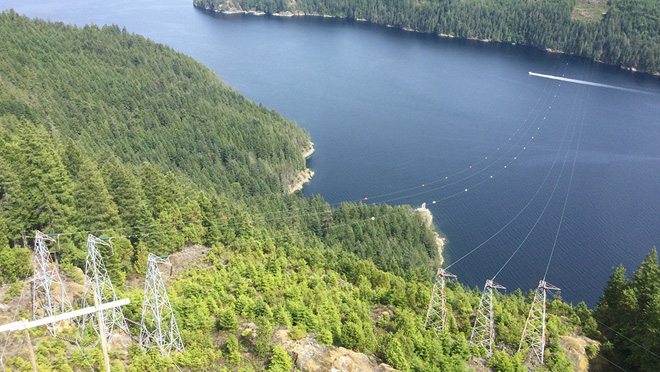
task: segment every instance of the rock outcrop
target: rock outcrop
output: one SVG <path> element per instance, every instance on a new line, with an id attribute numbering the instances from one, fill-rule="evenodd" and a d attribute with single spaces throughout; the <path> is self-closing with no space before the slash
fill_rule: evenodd
<path id="1" fill-rule="evenodd" d="M 314 175 L 313 171 L 307 168 L 302 170 L 301 170 L 287 190 L 287 194 L 292 194 L 302 189 L 304 185 L 310 181 Z M 309 146 L 303 149 L 302 154 L 303 158 L 308 159 L 314 152 L 314 143 L 310 142 Z"/>
<path id="2" fill-rule="evenodd" d="M 596 359 L 593 357 L 590 358 L 586 353 L 585 348 L 590 345 L 600 346 L 599 342 L 583 336 L 560 336 L 560 346 L 566 351 L 566 355 L 572 362 L 574 367 L 574 371 L 578 372 L 597 371 L 603 370 L 605 366 L 602 363 L 602 359 Z"/>
<path id="3" fill-rule="evenodd" d="M 375 358 L 340 347 L 328 346 L 318 344 L 313 334 L 309 334 L 304 338 L 297 341 L 291 340 L 288 336 L 290 330 L 288 327 L 275 330 L 273 337 L 273 342 L 280 345 L 291 354 L 297 369 L 306 372 L 386 372 L 397 371 L 390 366 L 383 363 L 379 363 Z"/>

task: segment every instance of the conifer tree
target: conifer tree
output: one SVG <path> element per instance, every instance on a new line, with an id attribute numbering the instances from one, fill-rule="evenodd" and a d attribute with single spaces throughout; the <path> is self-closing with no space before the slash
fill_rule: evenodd
<path id="1" fill-rule="evenodd" d="M 114 156 L 110 156 L 104 163 L 101 170 L 106 186 L 117 208 L 123 227 L 133 227 L 125 231 L 126 234 L 133 235 L 149 231 L 146 227 L 155 224 L 146 202 L 139 182 L 127 168 L 121 164 L 118 158 Z M 136 240 L 132 241 L 135 245 Z"/>
<path id="2" fill-rule="evenodd" d="M 612 315 L 616 312 L 622 300 L 624 289 L 628 287 L 628 280 L 625 268 L 621 265 L 619 265 L 611 276 L 604 290 L 604 294 L 601 298 L 596 311 L 600 319 L 609 323 L 612 319 Z"/>
<path id="3" fill-rule="evenodd" d="M 635 289 L 639 303 L 639 305 L 642 310 L 646 308 L 647 304 L 651 302 L 655 297 L 660 296 L 660 267 L 658 264 L 658 256 L 656 248 L 654 247 L 651 252 L 642 263 L 641 267 L 633 274 L 631 282 L 632 285 Z"/>
<path id="4" fill-rule="evenodd" d="M 270 342 L 273 332 L 273 328 L 271 323 L 265 317 L 261 317 L 256 320 L 257 330 L 255 342 L 255 351 L 258 356 L 265 356 L 269 350 L 269 346 Z"/>
<path id="5" fill-rule="evenodd" d="M 121 223 L 116 206 L 112 200 L 99 171 L 95 163 L 88 159 L 85 159 L 79 168 L 78 179 L 74 188 L 74 194 L 76 206 L 76 221 L 78 226 L 87 230 L 108 229 L 121 227 Z"/>
<path id="6" fill-rule="evenodd" d="M 230 307 L 221 312 L 219 320 L 219 328 L 222 330 L 232 331 L 238 329 L 238 323 L 233 309 Z"/>
<path id="7" fill-rule="evenodd" d="M 135 248 L 134 259 L 134 267 L 136 272 L 141 274 L 145 274 L 147 269 L 148 251 L 146 244 L 140 240 Z"/>
<path id="8" fill-rule="evenodd" d="M 404 371 L 410 371 L 410 366 L 403 351 L 400 343 L 398 337 L 391 337 L 389 343 L 386 347 L 385 356 L 385 361 L 393 367 L 399 370 Z"/>
<path id="9" fill-rule="evenodd" d="M 71 195 L 71 181 L 64 167 L 58 154 L 48 139 L 49 135 L 43 127 L 35 127 L 24 119 L 18 134 L 18 147 L 20 151 L 15 169 L 19 178 L 21 195 L 20 217 L 14 222 L 19 224 L 26 230 L 40 229 L 47 231 L 60 231 L 67 226 L 73 203 Z"/>
<path id="10" fill-rule="evenodd" d="M 184 225 L 182 228 L 185 241 L 188 243 L 199 244 L 203 244 L 205 233 L 202 224 L 202 212 L 200 207 L 196 200 L 188 200 L 182 208 L 182 218 Z"/>
<path id="11" fill-rule="evenodd" d="M 12 240 L 17 240 L 21 235 L 25 228 L 23 221 L 26 212 L 23 208 L 24 206 L 21 199 L 22 195 L 18 178 L 9 163 L 7 156 L 11 151 L 9 143 L 4 146 L 0 146 L 0 217 L 3 221 L 1 236 L 7 243 Z"/>
<path id="12" fill-rule="evenodd" d="M 76 180 L 81 167 L 83 165 L 84 157 L 82 153 L 79 148 L 71 138 L 69 138 L 62 154 L 62 162 L 72 178 L 72 179 Z"/>
<path id="13" fill-rule="evenodd" d="M 237 338 L 234 334 L 230 334 L 227 340 L 227 348 L 228 352 L 227 359 L 228 363 L 234 365 L 240 365 L 242 360 L 242 356 L 239 350 L 239 346 Z"/>
<path id="14" fill-rule="evenodd" d="M 268 371 L 271 372 L 289 372 L 293 366 L 291 358 L 287 352 L 279 345 L 274 345 L 272 351 L 272 357 L 271 355 Z"/>
<path id="15" fill-rule="evenodd" d="M 217 213 L 217 209 L 213 206 L 211 201 L 204 192 L 198 192 L 196 200 L 200 208 L 202 220 L 201 223 L 204 229 L 205 236 L 204 237 L 204 244 L 208 247 L 216 247 L 220 240 L 220 231 L 218 226 L 221 221 Z"/>
<path id="16" fill-rule="evenodd" d="M 165 177 L 153 166 L 149 163 L 144 163 L 142 167 L 142 171 L 141 186 L 145 196 L 145 199 L 150 206 L 153 218 L 157 219 L 161 212 L 168 207 L 167 202 L 168 198 L 167 193 L 167 187 L 165 183 Z"/>

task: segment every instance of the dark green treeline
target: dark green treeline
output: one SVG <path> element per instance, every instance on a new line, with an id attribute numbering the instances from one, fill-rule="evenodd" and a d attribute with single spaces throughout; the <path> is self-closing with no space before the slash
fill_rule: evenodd
<path id="1" fill-rule="evenodd" d="M 576 4 L 575 0 L 497 0 L 493 1 L 471 0 L 426 0 L 420 1 L 398 0 L 302 0 L 291 2 L 276 0 L 195 0 L 194 5 L 204 8 L 222 10 L 233 7 L 248 10 L 254 9 L 272 13 L 287 11 L 300 11 L 310 14 L 318 14 L 363 19 L 380 24 L 437 34 L 448 34 L 464 38 L 475 38 L 529 45 L 543 49 L 547 48 L 623 66 L 633 67 L 650 72 L 660 72 L 660 0 L 611 0 L 609 9 L 600 21 L 577 20 L 572 17 Z"/>

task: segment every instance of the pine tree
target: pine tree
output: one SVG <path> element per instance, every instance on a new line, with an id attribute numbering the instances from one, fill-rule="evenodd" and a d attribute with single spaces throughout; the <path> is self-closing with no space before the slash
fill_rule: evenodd
<path id="1" fill-rule="evenodd" d="M 145 199 L 150 206 L 153 218 L 157 219 L 161 212 L 168 207 L 167 202 L 168 201 L 167 188 L 165 177 L 155 168 L 149 163 L 144 163 L 142 169 L 141 187 L 145 195 Z"/>
<path id="2" fill-rule="evenodd" d="M 140 240 L 135 248 L 134 259 L 134 267 L 136 272 L 141 274 L 145 274 L 147 269 L 148 251 L 146 244 Z"/>
<path id="3" fill-rule="evenodd" d="M 79 227 L 89 230 L 103 229 L 104 230 L 121 227 L 121 222 L 118 213 L 117 208 L 112 199 L 97 168 L 96 164 L 86 158 L 80 167 L 78 175 L 78 180 L 74 188 L 74 194 L 76 206 L 76 222 Z"/>
<path id="4" fill-rule="evenodd" d="M 188 200 L 185 204 L 182 210 L 182 218 L 185 224 L 182 230 L 183 230 L 184 238 L 187 243 L 202 244 L 204 240 L 204 230 L 202 226 L 202 212 L 200 207 L 196 200 Z"/>
<path id="5" fill-rule="evenodd" d="M 159 255 L 167 255 L 181 250 L 185 243 L 184 229 L 186 228 L 179 209 L 178 205 L 172 205 L 161 211 L 156 220 L 157 228 L 157 234 L 151 235 L 148 244 L 152 249 L 152 252 Z"/>
<path id="6" fill-rule="evenodd" d="M 238 329 L 238 324 L 233 308 L 228 308 L 221 312 L 219 319 L 219 328 L 222 330 L 232 331 Z"/>
<path id="7" fill-rule="evenodd" d="M 50 142 L 48 133 L 41 127 L 36 128 L 30 123 L 24 120 L 18 134 L 18 145 L 20 152 L 14 169 L 19 178 L 21 195 L 19 199 L 21 203 L 19 207 L 21 213 L 14 223 L 18 223 L 26 230 L 38 229 L 48 231 L 62 231 L 68 224 L 73 202 L 71 195 L 72 184 L 58 154 Z"/>
<path id="8" fill-rule="evenodd" d="M 660 267 L 658 264 L 658 255 L 655 246 L 652 251 L 642 263 L 641 267 L 633 274 L 631 283 L 637 294 L 639 305 L 642 310 L 646 308 L 647 304 L 651 302 L 656 296 L 660 295 Z"/>
<path id="9" fill-rule="evenodd" d="M 17 174 L 11 168 L 8 160 L 5 158 L 9 152 L 8 146 L 0 146 L 0 219 L 2 219 L 2 226 L 0 248 L 3 243 L 18 240 L 25 228 L 23 221 L 23 217 L 27 211 L 23 211 L 23 204 L 21 200 L 22 194 Z"/>
<path id="10" fill-rule="evenodd" d="M 349 349 L 359 351 L 357 350 L 361 350 L 364 340 L 364 336 L 363 331 L 361 326 L 353 322 L 348 322 L 342 327 L 341 336 L 340 340 L 343 346 Z"/>
<path id="11" fill-rule="evenodd" d="M 73 179 L 76 180 L 81 167 L 83 165 L 84 157 L 82 153 L 79 148 L 72 139 L 69 139 L 66 145 L 62 154 L 62 160 L 63 164 Z"/>
<path id="12" fill-rule="evenodd" d="M 385 359 L 388 364 L 397 369 L 403 371 L 410 371 L 410 366 L 403 351 L 400 343 L 398 337 L 391 337 L 389 343 L 386 347 L 385 354 Z"/>
<path id="13" fill-rule="evenodd" d="M 227 359 L 228 363 L 234 365 L 240 365 L 242 360 L 242 356 L 239 350 L 239 346 L 238 341 L 235 335 L 230 334 L 227 340 L 227 348 L 228 352 Z"/>
<path id="14" fill-rule="evenodd" d="M 288 372 L 292 369 L 293 365 L 291 358 L 287 352 L 279 345 L 274 345 L 272 351 L 272 357 L 271 355 L 268 371 L 271 372 Z"/>
<path id="15" fill-rule="evenodd" d="M 113 200 L 117 207 L 118 213 L 124 227 L 132 227 L 124 231 L 126 234 L 133 235 L 149 231 L 146 226 L 153 225 L 154 221 L 152 217 L 146 202 L 139 182 L 128 169 L 122 165 L 115 156 L 110 156 L 104 163 L 101 170 L 107 188 Z M 132 243 L 137 244 L 136 239 Z"/>
<path id="16" fill-rule="evenodd" d="M 629 282 L 627 277 L 625 268 L 621 265 L 619 265 L 611 276 L 606 287 L 605 287 L 603 296 L 600 299 L 596 312 L 597 316 L 604 322 L 610 323 L 612 319 L 612 315 L 616 312 L 622 300 L 623 292 L 628 286 Z"/>
<path id="17" fill-rule="evenodd" d="M 221 222 L 218 217 L 217 210 L 204 192 L 198 192 L 196 200 L 200 208 L 202 220 L 201 222 L 204 229 L 205 234 L 203 243 L 208 247 L 216 247 L 220 241 L 220 231 L 217 225 Z"/>
<path id="18" fill-rule="evenodd" d="M 270 322 L 265 317 L 261 317 L 256 320 L 257 330 L 255 342 L 255 351 L 258 356 L 265 356 L 269 350 L 269 346 L 271 338 L 273 334 L 273 328 Z"/>
<path id="19" fill-rule="evenodd" d="M 0 216 L 0 249 L 7 248 L 9 248 L 8 229 L 7 219 L 4 217 Z"/>

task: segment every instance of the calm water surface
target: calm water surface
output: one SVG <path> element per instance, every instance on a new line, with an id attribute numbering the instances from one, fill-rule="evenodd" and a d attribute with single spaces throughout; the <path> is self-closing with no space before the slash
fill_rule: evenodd
<path id="1" fill-rule="evenodd" d="M 557 243 L 546 280 L 562 288 L 565 300 L 595 304 L 614 266 L 623 263 L 631 272 L 660 240 L 660 78 L 627 72 L 581 59 L 542 52 L 524 47 L 445 39 L 345 20 L 211 15 L 192 7 L 190 0 L 118 0 L 60 1 L 0 0 L 0 8 L 10 8 L 33 17 L 76 24 L 117 24 L 198 59 L 248 98 L 274 109 L 308 130 L 317 148 L 308 165 L 317 173 L 303 194 L 321 194 L 331 203 L 368 198 L 368 202 L 419 205 L 425 201 L 434 214 L 437 227 L 450 239 L 445 254 L 451 269 L 466 284 L 481 287 L 486 279 L 493 277 L 516 249 L 517 253 L 495 279 L 509 288 L 533 289 L 544 274 L 556 235 Z M 529 76 L 528 71 L 574 78 L 651 92 L 645 94 L 573 84 Z M 491 237 L 510 221 L 509 226 L 464 260 L 457 260 Z M 557 227 L 563 214 L 562 227 L 557 237 Z M 565 211 L 563 204 L 570 186 Z"/>

